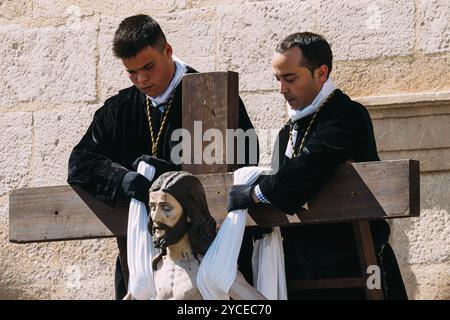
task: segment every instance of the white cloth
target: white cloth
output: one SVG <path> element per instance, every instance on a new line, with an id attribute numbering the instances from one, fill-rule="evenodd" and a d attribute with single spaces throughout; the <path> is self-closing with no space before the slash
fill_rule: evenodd
<path id="1" fill-rule="evenodd" d="M 229 300 L 228 292 L 235 280 L 237 272 L 237 261 L 242 242 L 247 216 L 247 209 L 243 210 L 237 210 L 229 212 L 222 225 L 215 239 L 209 248 L 201 263 L 197 277 L 197 286 L 204 299 L 209 300 Z M 281 238 L 275 232 L 275 236 L 266 242 L 277 242 L 277 244 L 259 246 L 260 253 L 258 255 L 259 259 L 263 258 L 257 265 L 259 269 L 255 272 L 260 282 L 265 282 L 264 278 L 268 279 L 271 285 L 275 283 L 281 278 L 285 280 L 284 268 L 266 267 L 265 263 L 270 259 L 277 257 L 284 257 L 281 242 Z M 252 184 L 265 169 L 260 167 L 245 167 L 234 171 L 234 184 Z M 272 287 L 264 286 L 265 292 L 260 292 L 267 297 L 286 297 L 287 293 L 277 293 L 282 284 Z M 271 269 L 273 273 L 263 276 L 260 272 L 264 272 Z M 270 254 L 265 250 L 280 250 L 282 251 Z M 274 273 L 276 268 L 279 273 Z"/>
<path id="2" fill-rule="evenodd" d="M 322 87 L 320 91 L 311 104 L 299 110 L 292 109 L 289 105 L 288 108 L 288 114 L 291 121 L 294 122 L 307 116 L 315 112 L 320 106 L 325 99 L 331 94 L 334 89 L 335 91 L 335 86 L 330 77 L 326 81 Z M 291 141 L 288 143 L 285 154 L 288 158 L 292 157 L 293 150 Z M 292 131 L 292 141 L 296 142 L 298 133 L 294 128 Z"/>
<path id="3" fill-rule="evenodd" d="M 133 299 L 144 300 L 152 299 L 156 297 L 156 290 L 154 282 L 152 265 L 153 257 L 159 254 L 159 250 L 154 247 L 151 235 L 148 231 L 148 216 L 145 204 L 142 202 L 133 198 L 130 203 L 127 232 L 127 259 L 129 271 L 128 294 L 125 298 L 126 300 L 130 294 Z M 145 176 L 147 179 L 152 180 L 155 173 L 155 168 L 142 161 L 139 164 L 137 172 Z"/>
<path id="4" fill-rule="evenodd" d="M 287 290 L 285 272 L 284 256 L 283 251 L 282 240 L 280 227 L 274 227 L 272 233 L 264 234 L 262 239 L 255 241 L 252 259 L 252 264 L 254 287 L 269 300 L 287 300 Z"/>
<path id="5" fill-rule="evenodd" d="M 183 76 L 186 72 L 187 71 L 187 67 L 185 63 L 175 56 L 173 54 L 173 59 L 176 68 L 175 73 L 171 81 L 165 91 L 160 95 L 156 97 L 147 96 L 150 98 L 150 99 L 154 107 L 157 107 L 167 102 L 171 96 L 173 92 L 181 81 Z"/>

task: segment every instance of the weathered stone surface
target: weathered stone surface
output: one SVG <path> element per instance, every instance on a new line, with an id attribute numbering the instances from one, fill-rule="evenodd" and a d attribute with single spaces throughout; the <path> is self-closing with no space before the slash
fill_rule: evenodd
<path id="1" fill-rule="evenodd" d="M 437 116 L 406 118 L 398 118 L 374 120 L 373 122 L 375 135 L 376 137 L 378 150 L 382 151 L 401 150 L 417 150 L 422 149 L 445 148 L 450 147 L 450 127 L 447 125 L 450 120 L 450 115 L 435 115 Z"/>
<path id="2" fill-rule="evenodd" d="M 380 152 L 379 155 L 382 160 L 390 160 L 409 159 L 420 160 L 420 172 L 445 171 L 450 171 L 450 162 L 447 160 L 450 159 L 450 148 L 445 149 L 433 149 L 421 150 L 399 151 L 392 151 Z"/>
<path id="3" fill-rule="evenodd" d="M 377 1 L 365 0 L 356 2 L 351 0 L 333 1 L 321 0 L 318 13 L 318 30 L 331 43 L 335 59 L 339 60 L 370 59 L 382 56 L 408 55 L 413 53 L 414 47 L 414 3 L 399 0 L 391 1 Z"/>
<path id="4" fill-rule="evenodd" d="M 124 3 L 113 0 L 107 0 L 99 2 L 95 1 L 78 1 L 62 0 L 33 0 L 34 5 L 33 10 L 34 17 L 66 17 L 72 12 L 79 12 L 83 15 L 100 14 L 115 16 L 126 16 L 143 13 L 152 15 L 179 10 L 184 10 L 187 6 L 187 0 L 153 0 L 149 1 L 135 0 L 128 0 L 125 6 Z"/>
<path id="5" fill-rule="evenodd" d="M 285 101 L 282 95 L 275 91 L 273 92 L 249 93 L 245 92 L 240 95 L 246 107 L 246 109 L 253 124 L 257 128 L 268 128 L 281 129 L 281 128 L 287 120 L 287 110 Z"/>
<path id="6" fill-rule="evenodd" d="M 66 26 L 73 25 L 71 26 L 79 25 L 86 16 L 92 16 L 94 12 L 87 2 L 82 2 L 74 3 L 74 1 L 62 0 L 34 0 L 32 13 L 33 19 L 33 26 L 43 26 L 48 25 L 47 21 L 51 22 L 55 21 L 63 22 Z"/>
<path id="7" fill-rule="evenodd" d="M 11 113 L 2 113 L 0 117 L 0 137 L 1 141 L 0 146 L 0 196 L 11 189 L 23 187 L 29 183 L 30 177 L 30 165 L 32 154 L 33 135 L 32 130 L 32 114 L 28 112 L 13 112 Z"/>
<path id="8" fill-rule="evenodd" d="M 78 28 L 66 27 L 50 27 L 35 29 L 27 29 L 17 25 L 3 26 L 0 32 L 0 54 L 2 61 L 0 72 L 0 106 L 9 106 L 17 103 L 34 101 L 54 103 L 94 101 L 96 96 L 95 83 L 95 41 L 96 37 L 95 26 L 87 24 Z"/>
<path id="9" fill-rule="evenodd" d="M 416 55 L 415 56 L 403 57 L 387 58 L 372 60 L 337 61 L 331 74 L 338 87 L 351 96 L 358 97 L 356 96 L 386 95 L 402 93 L 431 92 L 450 91 L 450 77 L 444 77 L 443 75 L 450 74 L 450 60 L 448 54 L 437 54 L 429 56 Z"/>
<path id="10" fill-rule="evenodd" d="M 422 113 L 423 112 L 411 113 L 415 111 L 429 107 L 435 107 L 443 114 L 450 112 L 443 112 L 438 107 L 450 107 L 450 91 L 441 91 L 439 92 L 426 92 L 406 93 L 402 93 L 391 95 L 384 95 L 360 97 L 353 98 L 357 101 L 370 108 L 369 111 L 377 109 L 401 109 L 408 112 L 407 115 L 410 116 L 417 115 L 415 116 L 437 114 L 432 112 Z M 380 116 L 381 118 L 402 117 L 402 114 L 398 114 L 394 111 L 393 114 L 386 113 Z"/>
<path id="11" fill-rule="evenodd" d="M 11 19 L 18 18 L 30 12 L 31 12 L 32 7 L 32 3 L 30 1 L 24 0 L 4 0 L 0 2 L 0 19 L 6 19 L 10 20 Z"/>
<path id="12" fill-rule="evenodd" d="M 287 111 L 284 99 L 278 92 L 266 92 L 262 93 L 244 93 L 240 95 L 245 105 L 250 118 L 257 132 L 258 136 L 260 151 L 260 160 L 259 164 L 262 166 L 270 166 L 273 149 L 276 137 L 279 131 L 287 120 Z"/>
<path id="13" fill-rule="evenodd" d="M 198 8 L 208 6 L 215 6 L 227 4 L 243 4 L 247 2 L 257 1 L 261 1 L 259 0 L 188 0 L 188 7 L 191 8 Z"/>
<path id="14" fill-rule="evenodd" d="M 203 8 L 201 9 L 195 9 L 158 16 L 157 19 L 166 35 L 168 41 L 172 46 L 174 50 L 174 54 L 186 63 L 200 72 L 214 71 L 214 65 L 216 45 L 216 24 L 215 9 Z"/>
<path id="15" fill-rule="evenodd" d="M 418 2 L 418 7 L 419 15 L 417 23 L 418 31 L 418 40 L 419 48 L 428 54 L 440 52 L 446 52 L 450 51 L 450 5 L 449 1 L 443 0 L 422 0 Z"/>
<path id="16" fill-rule="evenodd" d="M 431 103 L 423 102 L 422 104 L 405 106 L 398 107 L 394 105 L 387 105 L 379 107 L 369 107 L 369 112 L 372 120 L 379 120 L 389 118 L 405 118 L 414 117 L 432 116 L 450 114 L 450 101 L 441 101 L 441 103 Z"/>
<path id="17" fill-rule="evenodd" d="M 450 200 L 448 197 L 448 188 L 442 189 L 442 186 L 448 186 L 450 182 L 450 173 L 438 173 L 434 174 L 421 174 L 421 215 L 417 218 L 392 220 L 391 242 L 394 248 L 399 261 L 403 264 L 435 264 L 444 262 L 450 259 Z"/>
<path id="18" fill-rule="evenodd" d="M 7 197 L 1 197 L 0 202 L 0 269 L 2 273 L 0 280 L 0 299 L 114 299 L 114 267 L 117 254 L 117 248 L 115 240 L 92 240 L 29 244 L 13 244 L 8 242 L 7 234 L 8 222 L 8 204 Z"/>
<path id="19" fill-rule="evenodd" d="M 73 27 L 78 27 L 97 20 L 94 16 L 95 14 L 95 10 L 93 10 L 93 2 L 85 1 L 81 3 L 67 0 L 36 0 L 32 1 L 12 0 L 15 2 L 26 2 L 27 4 L 22 10 L 26 11 L 21 15 L 17 15 L 13 22 L 29 28 L 38 28 L 60 26 Z M 10 23 L 10 20 L 3 20 L 0 15 L 0 23 Z"/>
<path id="20" fill-rule="evenodd" d="M 450 263 L 448 260 L 446 263 L 431 265 L 415 265 L 411 266 L 411 270 L 414 276 L 414 279 L 406 278 L 408 279 L 407 286 L 409 297 L 414 299 L 437 300 L 450 300 Z M 416 286 L 410 286 L 415 283 L 416 281 Z"/>
<path id="21" fill-rule="evenodd" d="M 421 216 L 417 218 L 391 220 L 391 235 L 390 242 L 395 252 L 408 294 L 410 299 L 449 299 L 450 295 L 450 212 L 450 200 L 448 196 L 448 186 L 450 182 L 450 173 L 421 174 Z"/>
<path id="22" fill-rule="evenodd" d="M 95 111 L 100 105 L 94 105 L 90 106 L 74 107 L 65 110 L 45 110 L 34 112 L 34 141 L 35 145 L 32 166 L 32 175 L 31 186 L 48 186 L 66 184 L 68 163 L 69 156 L 73 148 L 81 139 L 92 120 Z"/>
<path id="23" fill-rule="evenodd" d="M 246 3 L 242 5 L 226 5 L 217 7 L 218 21 L 218 44 L 216 68 L 222 71 L 228 70 L 239 72 L 241 81 L 240 89 L 244 91 L 267 90 L 274 90 L 278 88 L 271 69 L 271 59 L 277 43 L 286 36 L 296 31 L 303 30 L 313 30 L 316 13 L 315 5 L 310 1 L 268 1 Z"/>
<path id="24" fill-rule="evenodd" d="M 128 78 L 126 71 L 120 60 L 113 56 L 112 44 L 114 33 L 122 20 L 122 18 L 110 17 L 102 17 L 99 24 L 98 51 L 99 51 L 98 70 L 99 96 L 100 101 L 102 102 L 109 97 L 117 93 L 122 89 L 131 86 L 132 82 Z"/>

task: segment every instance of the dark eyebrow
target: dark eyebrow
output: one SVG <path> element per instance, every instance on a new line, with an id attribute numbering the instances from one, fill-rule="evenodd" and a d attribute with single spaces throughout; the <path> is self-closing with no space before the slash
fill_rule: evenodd
<path id="1" fill-rule="evenodd" d="M 296 76 L 296 74 L 294 73 L 289 73 L 285 74 L 280 75 L 284 78 L 291 76 Z"/>
<path id="2" fill-rule="evenodd" d="M 151 61 L 147 63 L 142 67 L 134 70 L 130 69 L 125 70 L 130 73 L 131 72 L 135 72 L 140 70 L 145 69 L 151 66 L 151 64 L 152 66 L 154 62 L 152 61 Z"/>
<path id="3" fill-rule="evenodd" d="M 276 75 L 274 75 L 277 80 L 279 80 L 280 77 L 285 78 L 289 77 L 290 76 L 296 76 L 296 74 L 294 73 L 286 73 L 288 74 L 283 74 L 279 76 L 275 74 Z"/>

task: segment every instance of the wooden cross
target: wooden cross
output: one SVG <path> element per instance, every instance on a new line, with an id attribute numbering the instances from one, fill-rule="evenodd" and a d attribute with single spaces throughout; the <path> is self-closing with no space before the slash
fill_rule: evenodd
<path id="1" fill-rule="evenodd" d="M 364 287 L 367 299 L 383 299 L 382 289 L 369 289 L 366 283 L 368 276 L 366 272 L 368 266 L 377 264 L 371 233 L 368 220 L 400 218 L 419 216 L 419 162 L 414 160 L 398 160 L 347 164 L 339 166 L 334 175 L 308 203 L 307 208 L 294 215 L 286 215 L 271 205 L 260 205 L 248 213 L 247 226 L 284 226 L 294 224 L 352 222 L 358 251 L 362 275 L 356 278 L 328 279 L 305 281 L 291 281 L 287 283 L 289 290 Z M 17 189 L 9 195 L 9 242 L 23 243 L 116 237 L 119 239 L 119 249 L 123 252 L 126 248 L 125 240 L 128 218 L 128 201 L 119 201 L 115 208 L 110 207 L 78 187 L 65 185 L 59 186 Z M 202 121 L 202 129 L 217 128 L 223 132 L 227 129 L 234 129 L 238 127 L 238 74 L 231 72 L 215 72 L 209 73 L 186 75 L 183 80 L 183 127 L 188 130 L 193 130 L 194 121 Z M 200 179 L 204 187 L 210 211 L 219 226 L 226 216 L 227 195 L 233 179 L 231 171 L 235 169 L 236 165 L 220 164 L 209 165 L 203 164 L 183 165 L 183 169 L 196 174 Z"/>

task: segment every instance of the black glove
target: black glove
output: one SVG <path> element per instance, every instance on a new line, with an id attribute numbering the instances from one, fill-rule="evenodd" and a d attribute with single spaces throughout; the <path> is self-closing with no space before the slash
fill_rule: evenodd
<path id="1" fill-rule="evenodd" d="M 233 211 L 239 209 L 246 209 L 254 206 L 256 204 L 253 200 L 251 195 L 253 186 L 249 185 L 233 185 L 230 189 L 228 196 L 228 204 L 227 208 L 228 212 Z"/>
<path id="2" fill-rule="evenodd" d="M 155 174 L 152 181 L 154 181 L 162 174 L 166 172 L 173 171 L 177 171 L 177 169 L 175 165 L 168 162 L 162 159 L 157 158 L 149 155 L 142 155 L 134 161 L 133 165 L 132 166 L 136 171 L 141 160 L 142 161 L 143 161 L 150 165 L 154 166 L 155 168 Z"/>
<path id="3" fill-rule="evenodd" d="M 125 174 L 121 182 L 121 190 L 122 194 L 129 198 L 134 198 L 147 204 L 148 204 L 149 200 L 149 191 L 151 183 L 147 178 L 136 172 L 130 171 Z"/>

